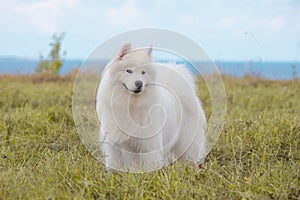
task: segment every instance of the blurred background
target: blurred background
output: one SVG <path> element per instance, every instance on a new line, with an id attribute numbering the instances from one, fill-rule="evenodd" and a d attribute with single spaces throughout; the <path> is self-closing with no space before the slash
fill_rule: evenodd
<path id="1" fill-rule="evenodd" d="M 267 0 L 253 1 L 249 0 L 239 1 L 235 0 L 231 1 L 220 0 L 204 1 L 197 1 L 187 0 L 183 1 L 165 0 L 142 1 L 134 0 L 116 0 L 112 1 L 80 0 L 14 0 L 8 1 L 0 0 L 0 74 L 31 74 L 35 72 L 36 65 L 40 62 L 41 55 L 47 55 L 51 48 L 49 45 L 52 35 L 66 33 L 61 42 L 61 48 L 64 52 L 62 68 L 59 73 L 63 75 L 71 72 L 74 68 L 78 67 L 95 47 L 117 34 L 134 29 L 146 27 L 154 27 L 168 29 L 184 34 L 202 46 L 224 74 L 239 76 L 249 75 L 260 76 L 271 79 L 292 79 L 300 77 L 300 1 L 294 0 Z"/>

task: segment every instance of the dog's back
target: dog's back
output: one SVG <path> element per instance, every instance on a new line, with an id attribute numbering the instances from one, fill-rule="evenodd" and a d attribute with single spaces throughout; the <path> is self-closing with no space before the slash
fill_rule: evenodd
<path id="1" fill-rule="evenodd" d="M 157 83 L 161 84 L 161 102 L 164 102 L 165 109 L 169 110 L 168 123 L 165 127 L 164 140 L 164 148 L 167 144 L 169 145 L 165 150 L 165 156 L 174 160 L 180 159 L 183 161 L 190 160 L 196 163 L 202 162 L 206 155 L 206 149 L 205 145 L 206 139 L 205 135 L 206 127 L 206 117 L 200 101 L 197 97 L 196 84 L 194 77 L 188 69 L 183 65 L 172 64 L 167 64 L 156 64 L 157 75 L 156 79 Z"/>

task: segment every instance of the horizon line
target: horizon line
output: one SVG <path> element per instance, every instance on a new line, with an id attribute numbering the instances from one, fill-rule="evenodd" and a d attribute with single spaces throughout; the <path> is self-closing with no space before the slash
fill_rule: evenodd
<path id="1" fill-rule="evenodd" d="M 243 59 L 239 58 L 231 59 L 219 58 L 215 58 L 217 59 L 210 59 L 214 62 L 257 62 L 290 62 L 300 63 L 300 59 L 275 59 L 277 60 L 271 59 Z M 0 59 L 4 59 L 21 60 L 38 61 L 41 59 L 39 58 L 35 58 L 18 56 L 8 55 L 9 56 L 4 55 L 0 55 Z M 82 61 L 82 62 L 87 59 L 72 57 L 74 58 L 62 58 L 63 61 Z M 94 59 L 92 60 L 105 61 L 109 61 L 112 59 L 110 58 L 100 58 L 98 59 Z M 177 60 L 175 59 L 165 58 L 167 59 L 159 59 L 157 60 L 164 61 L 169 61 L 167 60 L 174 61 L 182 61 L 178 59 Z M 199 62 L 196 60 L 192 60 L 190 61 Z"/>

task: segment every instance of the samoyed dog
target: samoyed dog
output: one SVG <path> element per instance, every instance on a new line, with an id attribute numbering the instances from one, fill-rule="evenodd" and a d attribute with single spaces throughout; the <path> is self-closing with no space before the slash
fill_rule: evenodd
<path id="1" fill-rule="evenodd" d="M 177 160 L 184 163 L 191 162 L 198 164 L 204 161 L 206 154 L 206 118 L 199 99 L 197 98 L 195 82 L 193 77 L 184 65 L 155 63 L 152 60 L 152 47 L 144 48 L 132 49 L 131 44 L 125 44 L 120 50 L 116 57 L 105 67 L 97 92 L 96 103 L 96 110 L 101 126 L 100 135 L 99 139 L 104 162 L 107 169 L 119 170 L 129 172 L 141 172 L 157 170 Z"/>

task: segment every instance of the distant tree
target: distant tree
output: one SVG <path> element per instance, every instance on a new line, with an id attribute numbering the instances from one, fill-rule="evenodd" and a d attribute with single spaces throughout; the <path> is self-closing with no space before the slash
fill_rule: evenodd
<path id="1" fill-rule="evenodd" d="M 293 79 L 297 79 L 297 76 L 296 65 L 292 65 L 292 75 Z"/>
<path id="2" fill-rule="evenodd" d="M 53 75 L 58 75 L 63 63 L 63 61 L 61 55 L 61 44 L 63 39 L 65 35 L 65 33 L 60 33 L 62 34 L 55 34 L 52 36 L 52 40 L 54 40 L 49 44 L 51 48 L 47 58 L 46 57 L 45 59 L 43 55 L 40 55 L 40 62 L 39 62 L 35 71 L 38 73 L 43 73 Z M 63 52 L 63 56 L 65 56 L 67 52 Z"/>

